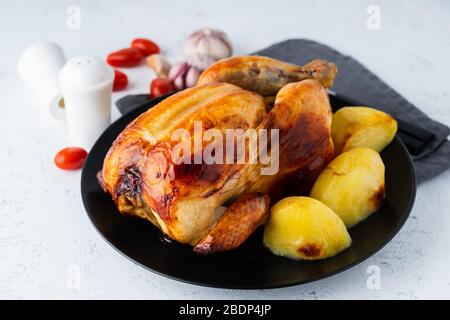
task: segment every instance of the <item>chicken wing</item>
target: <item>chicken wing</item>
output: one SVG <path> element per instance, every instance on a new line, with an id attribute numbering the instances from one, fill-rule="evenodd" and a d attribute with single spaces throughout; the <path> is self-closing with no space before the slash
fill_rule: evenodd
<path id="1" fill-rule="evenodd" d="M 198 243 L 194 248 L 194 253 L 205 254 L 210 254 L 234 249 L 241 245 L 260 225 L 264 224 L 268 216 L 270 200 L 269 196 L 261 193 L 253 193 L 249 194 L 245 194 L 239 198 L 228 207 L 216 224 Z"/>

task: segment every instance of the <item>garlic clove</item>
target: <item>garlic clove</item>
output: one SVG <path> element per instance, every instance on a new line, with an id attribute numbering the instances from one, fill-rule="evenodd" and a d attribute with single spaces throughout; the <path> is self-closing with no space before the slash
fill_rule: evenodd
<path id="1" fill-rule="evenodd" d="M 185 83 L 186 87 L 191 87 L 195 86 L 200 75 L 200 71 L 195 67 L 193 65 L 188 71 L 186 74 Z"/>
<path id="2" fill-rule="evenodd" d="M 185 80 L 183 75 L 179 75 L 181 76 L 176 77 L 173 81 L 174 86 L 179 90 L 185 89 Z"/>
<path id="3" fill-rule="evenodd" d="M 174 82 L 177 77 L 182 76 L 187 72 L 188 68 L 189 67 L 187 62 L 180 62 L 178 63 L 177 63 L 173 66 L 171 68 L 168 75 L 168 80 Z"/>
<path id="4" fill-rule="evenodd" d="M 195 85 L 200 75 L 200 70 L 197 68 L 191 65 L 186 62 L 179 62 L 172 67 L 169 72 L 168 80 L 172 82 L 176 89 L 181 90 L 187 87 L 191 87 Z"/>
<path id="5" fill-rule="evenodd" d="M 171 64 L 160 54 L 153 54 L 146 58 L 146 62 L 149 67 L 155 72 L 158 78 L 161 78 L 166 79 L 168 76 L 169 72 L 171 68 Z"/>

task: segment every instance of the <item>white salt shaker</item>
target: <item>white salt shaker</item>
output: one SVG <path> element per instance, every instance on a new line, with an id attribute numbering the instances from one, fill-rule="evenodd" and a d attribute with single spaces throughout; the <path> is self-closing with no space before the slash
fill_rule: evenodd
<path id="1" fill-rule="evenodd" d="M 60 120 L 65 120 L 64 104 L 62 99 L 62 95 L 58 77 L 59 72 L 64 65 L 66 61 L 64 53 L 61 47 L 53 43 L 36 43 L 27 48 L 20 56 L 17 67 L 20 78 L 26 82 L 35 96 L 37 97 L 37 101 L 34 105 L 50 113 L 54 117 Z"/>
<path id="2" fill-rule="evenodd" d="M 69 139 L 72 145 L 81 147 L 88 151 L 102 133 L 110 124 L 110 116 L 112 87 L 114 78 L 114 72 L 104 61 L 97 57 L 93 56 L 84 55 L 75 57 L 69 60 L 61 70 L 59 74 L 59 78 L 62 89 L 66 111 Z"/>

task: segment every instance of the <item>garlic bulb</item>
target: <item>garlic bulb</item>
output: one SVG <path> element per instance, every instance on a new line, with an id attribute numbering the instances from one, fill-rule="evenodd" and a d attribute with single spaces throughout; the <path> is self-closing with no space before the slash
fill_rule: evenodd
<path id="1" fill-rule="evenodd" d="M 160 54 L 153 54 L 148 57 L 147 56 L 146 62 L 149 67 L 155 72 L 158 78 L 162 78 L 164 79 L 168 77 L 168 74 L 171 68 L 171 64 Z"/>
<path id="2" fill-rule="evenodd" d="M 219 60 L 228 57 L 232 55 L 232 48 L 231 43 L 229 39 L 225 33 L 221 31 L 209 28 L 204 28 L 200 30 L 193 33 L 188 37 L 183 46 L 183 53 L 186 59 L 197 54 L 210 57 L 216 60 Z"/>
<path id="3" fill-rule="evenodd" d="M 176 89 L 181 90 L 195 85 L 200 75 L 199 69 L 191 65 L 186 62 L 181 62 L 174 65 L 170 70 L 168 76 L 168 80 L 172 82 L 176 88 Z"/>
<path id="4" fill-rule="evenodd" d="M 206 69 L 211 65 L 216 62 L 216 60 L 210 56 L 198 54 L 197 54 L 190 56 L 187 60 L 187 62 L 191 65 L 196 67 L 200 70 L 202 70 L 202 71 Z"/>

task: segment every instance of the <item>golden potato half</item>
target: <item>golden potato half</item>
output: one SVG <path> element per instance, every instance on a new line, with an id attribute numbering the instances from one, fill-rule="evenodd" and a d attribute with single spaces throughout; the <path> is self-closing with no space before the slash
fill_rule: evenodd
<path id="1" fill-rule="evenodd" d="M 379 154 L 374 150 L 367 148 L 355 148 L 340 155 L 328 164 L 318 177 L 311 191 L 310 196 L 320 201 L 332 209 L 343 221 L 348 228 L 353 226 L 366 218 L 380 207 L 384 199 L 385 193 L 385 167 Z"/>
<path id="2" fill-rule="evenodd" d="M 397 123 L 395 119 L 388 114 L 378 110 L 367 107 L 345 107 L 340 109 L 333 115 L 332 122 L 332 136 L 335 148 L 336 155 L 357 147 L 368 147 L 380 153 L 392 140 L 397 132 Z"/>
<path id="3" fill-rule="evenodd" d="M 309 260 L 324 259 L 335 255 L 349 247 L 351 243 L 351 239 L 341 219 L 328 207 L 315 199 L 307 197 L 287 197 L 278 202 L 272 207 L 269 219 L 265 226 L 263 241 L 266 247 L 270 249 L 274 254 L 289 257 L 295 259 L 302 259 Z"/>

